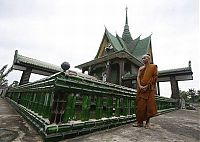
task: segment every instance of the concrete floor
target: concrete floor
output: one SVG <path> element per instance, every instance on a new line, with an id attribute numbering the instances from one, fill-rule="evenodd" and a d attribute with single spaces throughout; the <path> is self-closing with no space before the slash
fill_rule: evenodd
<path id="1" fill-rule="evenodd" d="M 198 111 L 188 110 L 179 110 L 165 114 L 152 118 L 151 123 L 154 127 L 150 129 L 133 127 L 132 124 L 130 124 L 107 130 L 98 132 L 83 136 L 68 140 L 62 141 L 65 142 L 118 142 L 200 142 L 200 120 L 199 116 L 200 108 Z"/>
<path id="2" fill-rule="evenodd" d="M 110 129 L 93 133 L 86 135 L 81 136 L 71 139 L 64 140 L 61 142 L 200 142 L 200 107 L 196 110 L 179 110 L 165 114 L 152 118 L 151 123 L 152 121 L 153 128 L 150 129 L 133 127 L 132 124 L 129 124 L 115 128 Z M 5 100 L 0 97 L 0 142 L 11 142 L 9 141 L 18 142 L 38 142 L 42 141 L 41 137 L 37 133 Z"/>
<path id="3" fill-rule="evenodd" d="M 37 142 L 42 141 L 42 139 L 38 133 L 28 124 L 18 112 L 17 113 L 13 107 L 5 100 L 0 97 L 0 142 Z"/>

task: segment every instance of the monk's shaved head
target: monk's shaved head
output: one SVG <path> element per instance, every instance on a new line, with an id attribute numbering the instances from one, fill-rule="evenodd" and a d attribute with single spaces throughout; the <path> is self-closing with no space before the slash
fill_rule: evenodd
<path id="1" fill-rule="evenodd" d="M 146 57 L 150 60 L 150 55 L 148 54 L 144 54 L 146 55 L 143 55 L 142 59 Z"/>

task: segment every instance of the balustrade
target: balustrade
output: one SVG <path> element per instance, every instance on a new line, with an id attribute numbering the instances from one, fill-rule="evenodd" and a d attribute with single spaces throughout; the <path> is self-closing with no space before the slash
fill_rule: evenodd
<path id="1" fill-rule="evenodd" d="M 50 139 L 52 134 L 59 139 L 63 139 L 65 137 L 75 136 L 77 135 L 113 127 L 127 123 L 133 122 L 135 119 L 135 103 L 136 91 L 133 89 L 109 83 L 100 81 L 93 78 L 78 75 L 77 73 L 61 72 L 35 82 L 22 85 L 12 88 L 8 91 L 6 95 L 8 99 L 14 106 L 18 108 L 18 111 L 22 113 L 43 135 L 46 139 Z M 156 96 L 156 100 L 159 113 L 167 111 L 174 110 L 176 102 L 172 99 Z"/>

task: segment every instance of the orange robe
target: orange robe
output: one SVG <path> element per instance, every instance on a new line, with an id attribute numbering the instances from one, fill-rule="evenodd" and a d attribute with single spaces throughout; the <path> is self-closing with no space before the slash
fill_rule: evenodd
<path id="1" fill-rule="evenodd" d="M 157 112 L 155 97 L 156 91 L 157 72 L 157 66 L 153 64 L 150 64 L 146 67 L 140 70 L 140 77 L 139 75 L 140 80 L 140 84 L 143 86 L 148 85 L 147 90 L 144 92 L 142 92 L 137 86 L 136 104 L 136 119 L 138 123 L 142 123 L 142 122 L 147 120 L 147 118 L 153 117 Z"/>

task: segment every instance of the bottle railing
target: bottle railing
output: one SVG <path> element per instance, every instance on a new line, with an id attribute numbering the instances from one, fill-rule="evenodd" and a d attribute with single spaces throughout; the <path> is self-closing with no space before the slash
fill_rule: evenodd
<path id="1" fill-rule="evenodd" d="M 89 125 L 90 120 L 101 120 L 107 118 L 110 120 L 103 124 L 104 125 L 112 121 L 113 124 L 117 124 L 123 119 L 123 124 L 130 122 L 135 118 L 135 103 L 136 91 L 133 89 L 101 81 L 96 79 L 92 77 L 80 75 L 74 72 L 68 72 L 66 73 L 62 72 L 38 81 L 15 87 L 9 90 L 6 95 L 13 103 L 21 108 L 20 110 L 24 112 L 25 115 L 29 115 L 29 117 L 38 117 L 31 120 L 32 121 L 36 121 L 39 125 L 43 129 L 45 134 L 48 134 L 56 132 L 57 133 L 61 131 L 66 131 L 69 127 L 62 128 L 59 124 L 71 124 L 71 122 L 83 122 L 87 122 L 88 125 L 82 126 L 82 123 L 78 126 L 73 129 L 79 129 L 85 127 L 97 127 L 98 123 L 93 124 Z M 160 112 L 163 111 L 174 108 L 176 103 L 174 100 L 167 98 L 156 96 L 157 107 Z M 52 124 L 59 125 L 59 129 L 51 132 L 51 127 L 46 126 Z M 27 111 L 30 113 L 32 114 L 28 114 Z M 115 123 L 113 122 L 118 121 Z"/>

